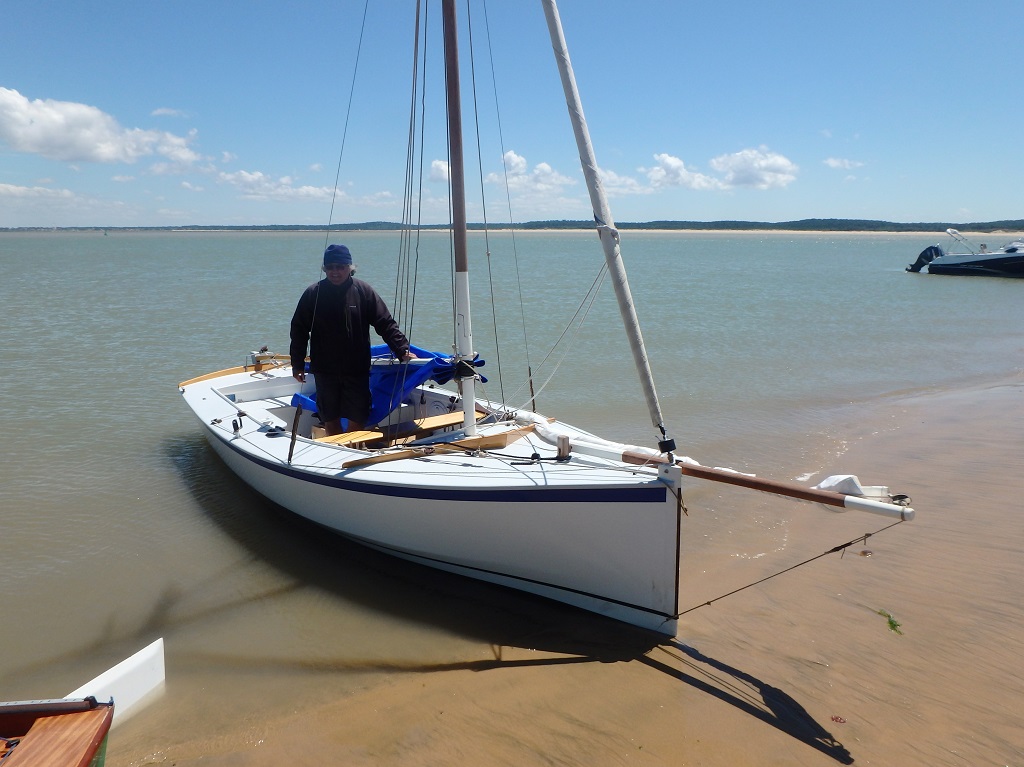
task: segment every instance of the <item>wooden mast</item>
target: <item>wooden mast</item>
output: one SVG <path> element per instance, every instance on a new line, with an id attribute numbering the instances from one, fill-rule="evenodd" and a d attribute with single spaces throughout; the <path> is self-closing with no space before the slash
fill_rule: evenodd
<path id="1" fill-rule="evenodd" d="M 464 418 L 464 430 L 468 436 L 476 435 L 475 375 L 469 365 L 475 356 L 472 335 L 467 246 L 467 232 L 460 82 L 457 31 L 457 14 L 455 0 L 443 0 L 442 7 L 444 37 L 445 71 L 448 115 L 449 161 L 454 256 L 455 260 L 455 293 L 457 376 L 461 389 Z"/>

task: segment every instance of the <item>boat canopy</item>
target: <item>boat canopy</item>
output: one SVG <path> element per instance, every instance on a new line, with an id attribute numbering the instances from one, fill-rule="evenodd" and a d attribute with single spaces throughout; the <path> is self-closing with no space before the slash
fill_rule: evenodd
<path id="1" fill-rule="evenodd" d="M 371 365 L 370 378 L 371 406 L 366 425 L 376 424 L 385 419 L 404 399 L 413 389 L 430 380 L 438 384 L 447 383 L 455 377 L 457 361 L 451 356 L 412 345 L 410 349 L 418 357 L 413 364 L 398 364 L 388 347 L 384 344 L 371 346 Z M 295 393 L 290 404 L 311 411 L 317 411 L 315 394 L 309 395 Z M 483 366 L 486 362 L 478 357 L 471 363 L 476 367 Z M 486 382 L 486 378 L 481 377 L 482 382 Z"/>

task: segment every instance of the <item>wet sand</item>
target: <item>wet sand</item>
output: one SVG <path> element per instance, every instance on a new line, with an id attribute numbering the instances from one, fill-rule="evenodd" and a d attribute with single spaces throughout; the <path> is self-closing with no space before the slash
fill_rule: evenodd
<path id="1" fill-rule="evenodd" d="M 183 732 L 152 734 L 152 722 L 129 721 L 112 739 L 107 765 L 437 765 L 905 765 L 1007 765 L 1024 763 L 1024 674 L 1017 656 L 1024 634 L 1020 587 L 1024 580 L 1021 455 L 1024 427 L 1024 378 L 961 391 L 919 394 L 878 405 L 867 421 L 849 429 L 842 455 L 823 456 L 824 472 L 856 472 L 866 484 L 887 480 L 912 497 L 918 518 L 864 540 L 890 520 L 851 512 L 837 516 L 809 504 L 786 504 L 784 555 L 746 563 L 742 576 L 709 569 L 697 551 L 684 561 L 683 576 L 698 584 L 681 599 L 682 609 L 728 590 L 851 541 L 849 548 L 682 617 L 678 639 L 665 643 L 559 607 L 533 614 L 534 620 L 493 627 L 494 644 L 469 644 L 464 657 L 408 666 L 378 662 L 384 680 L 335 700 L 310 701 L 310 707 L 256 721 L 243 716 L 211 738 L 192 740 Z M 759 509 L 760 501 L 738 492 L 736 514 Z M 692 502 L 687 524 L 700 530 L 700 503 Z M 326 666 L 317 673 L 345 671 Z"/>

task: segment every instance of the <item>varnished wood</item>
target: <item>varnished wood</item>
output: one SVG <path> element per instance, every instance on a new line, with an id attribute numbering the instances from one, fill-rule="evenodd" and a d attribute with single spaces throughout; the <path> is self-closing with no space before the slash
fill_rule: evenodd
<path id="1" fill-rule="evenodd" d="M 440 429 L 456 426 L 461 426 L 464 422 L 464 414 L 461 410 L 415 419 L 409 424 L 391 427 L 387 427 L 387 434 L 391 444 L 400 444 L 420 438 Z M 487 413 L 477 410 L 476 414 L 478 418 L 488 415 Z"/>
<path id="2" fill-rule="evenodd" d="M 114 711 L 113 706 L 102 705 L 90 710 L 39 716 L 2 763 L 4 767 L 87 767 L 101 747 L 110 727 Z"/>
<path id="3" fill-rule="evenodd" d="M 347 445 L 381 439 L 385 436 L 381 431 L 368 430 L 360 430 L 315 438 L 317 442 L 335 445 Z"/>
<path id="4" fill-rule="evenodd" d="M 273 369 L 283 367 L 291 359 L 286 355 L 257 355 L 255 365 L 245 365 L 221 370 L 202 375 L 182 382 L 177 385 L 181 388 L 202 381 L 244 372 L 259 372 L 266 369 Z"/>
<path id="5" fill-rule="evenodd" d="M 427 457 L 431 455 L 494 449 L 503 447 L 533 431 L 535 427 L 531 424 L 522 428 L 490 434 L 485 434 L 451 442 L 444 442 L 412 448 L 391 453 L 385 453 L 347 461 L 341 465 L 343 469 L 353 468 L 387 462 L 407 459 Z"/>

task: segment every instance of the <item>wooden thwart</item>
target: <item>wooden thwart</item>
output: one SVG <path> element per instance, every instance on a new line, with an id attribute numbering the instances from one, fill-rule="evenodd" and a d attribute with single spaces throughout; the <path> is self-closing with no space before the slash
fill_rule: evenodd
<path id="1" fill-rule="evenodd" d="M 335 445 L 347 445 L 381 439 L 385 436 L 382 432 L 373 430 L 360 430 L 358 431 L 346 432 L 339 434 L 321 437 L 318 438 L 314 441 Z"/>
<path id="2" fill-rule="evenodd" d="M 459 410 L 433 416 L 429 416 L 413 420 L 411 424 L 404 428 L 400 425 L 386 428 L 389 439 L 397 443 L 413 440 L 429 434 L 440 429 L 462 425 L 464 421 L 464 413 Z M 477 418 L 489 415 L 477 409 L 476 414 Z"/>
<path id="3" fill-rule="evenodd" d="M 384 427 L 385 431 L 373 430 L 362 430 L 315 438 L 315 442 L 339 446 L 346 446 L 388 439 L 391 444 L 406 442 L 425 436 L 440 429 L 461 425 L 464 420 L 464 415 L 460 410 L 416 419 L 402 428 L 397 426 Z M 488 414 L 477 410 L 478 418 Z"/>
<path id="4" fill-rule="evenodd" d="M 427 457 L 431 455 L 444 454 L 501 448 L 533 431 L 533 424 L 521 428 L 490 434 L 479 435 L 451 442 L 445 442 L 411 448 L 391 453 L 385 453 L 347 461 L 342 464 L 343 469 L 353 468 L 387 462 L 407 459 Z"/>

